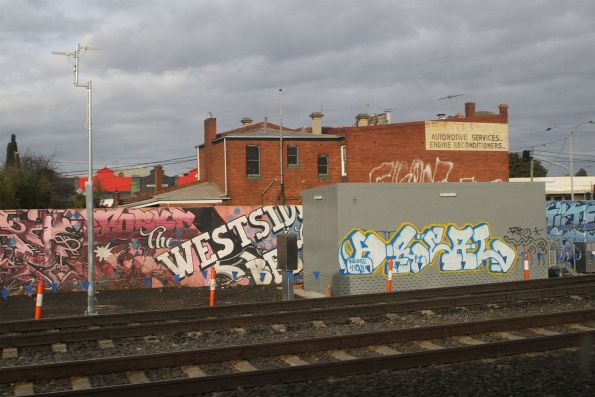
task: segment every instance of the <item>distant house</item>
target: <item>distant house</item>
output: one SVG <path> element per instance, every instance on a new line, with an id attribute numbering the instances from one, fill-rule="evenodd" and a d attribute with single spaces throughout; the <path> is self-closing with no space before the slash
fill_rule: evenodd
<path id="1" fill-rule="evenodd" d="M 168 188 L 175 187 L 177 178 L 164 175 L 163 166 L 157 165 L 153 169 L 141 168 L 130 170 L 113 170 L 107 167 L 100 169 L 93 178 L 94 192 L 99 192 L 101 205 L 109 207 L 116 205 L 122 200 L 126 200 L 130 197 L 141 194 L 156 194 Z M 83 176 L 78 178 L 78 188 L 80 192 L 84 192 L 88 177 Z"/>
<path id="2" fill-rule="evenodd" d="M 183 175 L 177 177 L 177 186 L 181 187 L 186 186 L 190 184 L 196 183 L 198 179 L 197 176 L 198 169 L 196 168 L 195 168 L 186 173 Z"/>

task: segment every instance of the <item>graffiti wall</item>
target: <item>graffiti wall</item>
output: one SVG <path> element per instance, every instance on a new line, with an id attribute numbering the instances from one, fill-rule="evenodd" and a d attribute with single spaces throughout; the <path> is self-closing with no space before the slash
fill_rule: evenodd
<path id="1" fill-rule="evenodd" d="M 595 201 L 556 201 L 554 202 L 545 202 L 546 212 L 547 231 L 549 239 L 556 241 L 563 246 L 567 246 L 578 241 L 595 241 Z"/>
<path id="2" fill-rule="evenodd" d="M 369 174 L 369 182 L 375 183 L 390 182 L 412 183 L 421 182 L 447 182 L 450 174 L 454 166 L 453 162 L 449 161 L 443 161 L 436 157 L 435 163 L 425 162 L 420 159 L 413 160 L 409 163 L 405 161 L 400 161 L 382 162 L 379 166 L 373 167 Z"/>
<path id="3" fill-rule="evenodd" d="M 515 248 L 502 239 L 492 235 L 487 223 L 474 224 L 460 227 L 453 224 L 427 226 L 420 229 L 411 224 L 404 224 L 387 236 L 386 240 L 378 231 L 370 230 L 354 229 L 343 238 L 339 245 L 339 264 L 341 273 L 347 275 L 373 274 L 379 272 L 385 274 L 388 261 L 393 260 L 393 274 L 419 274 L 432 265 L 439 266 L 440 272 L 457 272 L 480 271 L 484 268 L 487 272 L 500 274 L 509 272 L 518 257 Z"/>
<path id="4" fill-rule="evenodd" d="M 301 270 L 302 226 L 302 206 L 266 206 L 262 207 L 211 207 L 184 209 L 180 208 L 124 209 L 97 209 L 94 213 L 94 253 L 95 275 L 99 288 L 160 287 L 174 285 L 199 286 L 208 285 L 207 270 L 215 265 L 218 281 L 223 284 L 260 284 L 281 283 L 281 275 L 277 269 L 276 236 L 284 231 L 298 234 L 299 264 L 298 277 Z M 39 278 L 58 289 L 85 288 L 87 277 L 87 226 L 85 210 L 12 210 L 0 212 L 0 290 L 10 291 L 32 286 Z"/>

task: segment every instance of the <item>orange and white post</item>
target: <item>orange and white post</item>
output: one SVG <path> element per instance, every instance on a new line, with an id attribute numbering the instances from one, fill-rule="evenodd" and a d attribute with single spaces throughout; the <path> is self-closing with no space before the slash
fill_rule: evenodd
<path id="1" fill-rule="evenodd" d="M 526 248 L 524 251 L 523 267 L 524 271 L 524 280 L 527 281 L 530 279 L 529 266 L 529 252 Z"/>
<path id="2" fill-rule="evenodd" d="M 214 308 L 215 304 L 215 300 L 216 280 L 216 271 L 214 265 L 210 270 L 210 301 L 209 306 Z"/>
<path id="3" fill-rule="evenodd" d="M 392 277 L 393 265 L 393 261 L 391 257 L 391 259 L 389 259 L 387 274 L 388 272 L 387 285 L 387 292 L 392 292 Z"/>
<path id="4" fill-rule="evenodd" d="M 43 280 L 39 280 L 37 286 L 37 295 L 36 299 L 35 316 L 35 320 L 37 320 L 41 319 L 42 308 L 43 302 L 43 298 L 44 284 Z"/>

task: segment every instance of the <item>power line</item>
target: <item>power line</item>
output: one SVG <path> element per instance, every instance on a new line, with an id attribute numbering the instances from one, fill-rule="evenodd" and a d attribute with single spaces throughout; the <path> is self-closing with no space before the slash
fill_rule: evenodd
<path id="1" fill-rule="evenodd" d="M 186 157 L 177 158 L 166 160 L 148 162 L 142 163 L 130 164 L 126 166 L 121 166 L 109 167 L 115 171 L 121 171 L 130 170 L 138 168 L 144 168 L 151 165 L 171 165 L 188 163 L 197 161 L 195 156 L 188 156 Z M 87 170 L 72 170 L 68 171 L 61 172 L 62 175 L 67 176 L 79 176 L 77 175 L 84 172 Z"/>

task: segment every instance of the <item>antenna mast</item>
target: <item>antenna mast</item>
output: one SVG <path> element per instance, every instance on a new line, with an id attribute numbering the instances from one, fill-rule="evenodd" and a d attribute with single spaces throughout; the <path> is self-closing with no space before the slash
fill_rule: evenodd
<path id="1" fill-rule="evenodd" d="M 284 176 L 283 167 L 283 158 L 284 160 L 283 151 L 283 91 L 281 87 L 279 90 L 279 108 L 280 130 L 280 140 L 279 138 L 280 146 L 280 198 L 281 206 L 285 204 Z"/>
<path id="2" fill-rule="evenodd" d="M 87 280 L 89 284 L 88 289 L 88 301 L 86 315 L 96 315 L 95 304 L 95 282 L 94 259 L 94 238 L 93 225 L 94 221 L 93 216 L 93 172 L 92 127 L 92 81 L 90 80 L 85 84 L 79 84 L 79 60 L 83 50 L 83 54 L 88 50 L 99 50 L 101 49 L 82 46 L 77 42 L 73 52 L 51 52 L 55 55 L 67 56 L 68 58 L 73 57 L 74 61 L 73 65 L 74 81 L 73 86 L 79 88 L 85 88 L 87 92 L 87 115 L 86 126 L 88 130 L 88 179 L 85 187 L 86 195 L 86 207 L 88 238 L 87 257 L 88 263 L 88 271 Z"/>

